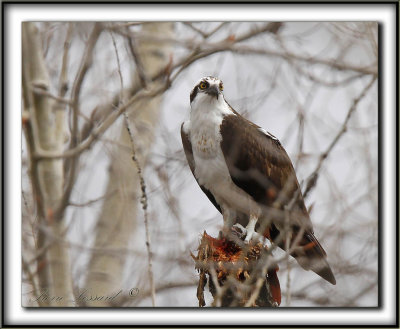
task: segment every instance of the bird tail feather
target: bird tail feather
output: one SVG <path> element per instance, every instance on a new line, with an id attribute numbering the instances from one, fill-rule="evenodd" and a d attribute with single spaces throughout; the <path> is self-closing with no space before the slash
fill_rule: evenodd
<path id="1" fill-rule="evenodd" d="M 326 253 L 312 232 L 308 232 L 304 233 L 296 249 L 292 254 L 296 259 L 299 264 L 306 270 L 311 270 L 335 286 L 336 281 L 328 262 L 326 258 Z"/>

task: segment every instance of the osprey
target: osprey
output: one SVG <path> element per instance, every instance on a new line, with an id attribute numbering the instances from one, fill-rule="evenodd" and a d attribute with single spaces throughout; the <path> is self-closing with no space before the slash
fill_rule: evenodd
<path id="1" fill-rule="evenodd" d="M 278 139 L 260 127 L 246 119 L 233 109 L 224 99 L 222 81 L 214 77 L 205 77 L 198 82 L 190 93 L 190 118 L 181 125 L 181 135 L 184 151 L 191 170 L 200 187 L 209 199 L 223 216 L 224 224 L 223 232 L 228 235 L 232 226 L 239 228 L 246 235 L 245 244 L 262 236 L 275 243 L 285 251 L 289 245 L 290 253 L 304 269 L 313 271 L 332 284 L 336 284 L 336 280 L 326 259 L 326 253 L 314 235 L 312 224 L 302 196 L 299 184 L 291 161 Z"/>

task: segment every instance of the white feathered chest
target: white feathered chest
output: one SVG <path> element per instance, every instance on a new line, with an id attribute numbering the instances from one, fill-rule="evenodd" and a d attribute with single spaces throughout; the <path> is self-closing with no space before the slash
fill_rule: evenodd
<path id="1" fill-rule="evenodd" d="M 211 159 L 217 157 L 220 146 L 220 143 L 222 138 L 219 131 L 219 127 L 222 120 L 201 120 L 204 122 L 198 121 L 191 121 L 192 123 L 191 134 L 190 134 L 193 151 L 197 157 L 204 159 Z M 196 122 L 195 126 L 192 122 Z"/>
<path id="2" fill-rule="evenodd" d="M 195 163 L 195 175 L 199 183 L 214 191 L 216 184 L 227 181 L 231 181 L 230 175 L 220 145 L 222 138 L 220 131 L 221 124 L 225 115 L 235 115 L 230 110 L 222 97 L 220 100 L 212 102 L 204 102 L 201 97 L 197 97 L 200 98 L 192 105 L 192 109 L 190 115 L 190 121 L 184 127 L 189 130 L 189 135 L 192 146 Z"/>

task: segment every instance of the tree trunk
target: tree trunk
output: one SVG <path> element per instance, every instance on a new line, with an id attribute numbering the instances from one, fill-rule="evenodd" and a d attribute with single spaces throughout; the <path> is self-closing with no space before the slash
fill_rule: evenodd
<path id="1" fill-rule="evenodd" d="M 110 296 L 122 289 L 123 272 L 126 256 L 122 251 L 128 247 L 131 237 L 135 229 L 139 202 L 141 194 L 136 165 L 132 160 L 132 155 L 130 138 L 125 125 L 122 125 L 118 142 L 128 148 L 116 147 L 112 150 L 106 194 L 110 196 L 104 201 L 95 232 L 96 236 L 94 244 L 96 251 L 92 254 L 84 290 L 95 296 Z M 151 147 L 160 113 L 160 104 L 163 96 L 157 96 L 152 99 L 135 103 L 129 110 L 128 115 L 130 126 L 133 133 L 137 158 L 141 167 L 145 168 L 148 152 Z M 138 44 L 137 53 L 141 68 L 146 76 L 152 76 L 167 66 L 170 59 L 171 50 L 168 44 L 162 44 L 149 40 L 144 40 Z M 158 37 L 169 36 L 173 33 L 174 23 L 151 23 L 143 25 L 143 32 L 147 34 L 153 34 Z M 105 300 L 86 301 L 87 306 L 95 307 L 110 306 L 109 301 Z M 140 84 L 139 78 L 135 78 L 133 83 Z M 105 248 L 105 251 L 98 251 Z"/>
<path id="2" fill-rule="evenodd" d="M 28 113 L 28 121 L 26 125 L 27 139 L 31 161 L 30 166 L 30 173 L 37 206 L 39 231 L 38 232 L 37 243 L 39 255 L 37 259 L 37 268 L 40 293 L 58 298 L 53 299 L 43 298 L 39 304 L 43 306 L 72 306 L 73 295 L 69 251 L 64 242 L 66 229 L 63 218 L 55 218 L 54 212 L 62 197 L 64 184 L 63 163 L 62 159 L 49 159 L 36 161 L 33 155 L 42 151 L 62 152 L 63 148 L 64 128 L 64 120 L 63 115 L 54 110 L 56 105 L 53 99 L 42 94 L 48 91 L 50 82 L 45 64 L 38 30 L 34 23 L 22 23 L 22 44 L 23 64 L 22 71 L 24 106 L 24 113 Z"/>

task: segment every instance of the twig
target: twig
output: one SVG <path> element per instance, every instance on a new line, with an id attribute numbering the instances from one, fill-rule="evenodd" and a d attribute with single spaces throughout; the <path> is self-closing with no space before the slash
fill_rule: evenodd
<path id="1" fill-rule="evenodd" d="M 282 23 L 270 23 L 260 28 L 254 29 L 238 37 L 236 37 L 231 41 L 229 41 L 229 38 L 214 44 L 210 44 L 211 48 L 201 50 L 200 45 L 193 51 L 191 55 L 180 61 L 172 67 L 171 71 L 176 68 L 181 67 L 179 69 L 171 79 L 173 80 L 185 69 L 190 65 L 196 61 L 200 59 L 219 52 L 230 51 L 233 49 L 233 45 L 236 43 L 248 40 L 260 34 L 268 32 L 271 33 L 276 33 Z"/>
<path id="2" fill-rule="evenodd" d="M 168 89 L 170 85 L 169 83 L 166 83 L 155 89 L 146 90 L 142 89 L 132 97 L 124 104 L 114 111 L 110 113 L 100 126 L 96 127 L 91 133 L 87 139 L 75 147 L 66 151 L 62 153 L 58 153 L 46 151 L 43 150 L 34 154 L 34 158 L 37 160 L 50 159 L 65 158 L 69 158 L 74 157 L 78 155 L 92 146 L 93 142 L 107 130 L 119 117 L 122 114 L 134 103 L 139 100 L 156 96 Z"/>
<path id="3" fill-rule="evenodd" d="M 266 287 L 268 296 L 268 301 L 272 307 L 278 306 L 273 298 L 268 284 L 270 283 L 266 282 L 267 278 L 267 273 L 273 264 L 279 263 L 285 256 L 282 257 L 282 259 L 275 260 L 272 255 L 273 252 L 277 247 L 280 243 L 279 239 L 282 240 L 283 238 L 281 235 L 267 250 L 263 249 L 263 253 L 258 261 L 257 260 L 259 270 L 254 271 L 250 277 L 246 281 L 254 288 L 248 300 L 245 305 L 245 307 L 252 307 L 257 300 L 259 296 L 264 283 L 266 283 Z"/>
<path id="4" fill-rule="evenodd" d="M 183 22 L 183 24 L 187 26 L 199 34 L 205 39 L 207 34 L 200 29 L 196 27 L 190 22 Z"/>
<path id="5" fill-rule="evenodd" d="M 55 134 L 55 138 L 57 141 L 59 146 L 59 150 L 61 151 L 65 142 L 66 132 L 66 121 L 65 119 L 67 114 L 66 110 L 68 105 L 70 107 L 73 105 L 71 100 L 69 98 L 65 104 L 60 100 L 63 100 L 68 90 L 68 70 L 70 47 L 73 29 L 73 23 L 68 23 L 68 27 L 65 38 L 64 43 L 64 48 L 59 79 L 57 102 L 54 103 L 54 110 L 56 130 Z M 64 175 L 66 172 L 64 166 Z"/>
<path id="6" fill-rule="evenodd" d="M 37 248 L 37 240 L 35 232 L 33 223 L 36 219 L 33 219 L 33 222 L 30 220 L 31 219 L 31 215 L 30 217 L 29 214 L 33 214 L 33 210 L 30 210 L 28 205 L 26 197 L 25 192 L 22 188 L 21 191 L 21 192 L 24 204 L 27 214 L 27 216 L 29 219 L 29 222 L 31 230 L 33 241 L 35 245 L 35 248 Z"/>
<path id="7" fill-rule="evenodd" d="M 53 99 L 57 101 L 58 102 L 69 105 L 73 104 L 72 103 L 70 99 L 67 99 L 60 96 L 55 95 L 49 92 L 48 91 L 36 86 L 32 86 L 32 91 L 36 94 L 48 97 Z"/>
<path id="8" fill-rule="evenodd" d="M 69 204 L 70 206 L 77 207 L 84 207 L 92 205 L 92 204 L 102 200 L 114 194 L 115 192 L 116 191 L 112 191 L 110 192 L 105 194 L 97 198 L 91 200 L 85 201 L 87 202 L 79 203 L 70 201 Z"/>
<path id="9" fill-rule="evenodd" d="M 91 65 L 94 48 L 102 31 L 101 24 L 96 22 L 88 41 L 86 49 L 82 59 L 81 65 L 76 76 L 72 89 L 71 96 L 72 102 L 71 107 L 73 116 L 71 138 L 69 149 L 73 149 L 78 145 L 79 139 L 78 123 L 79 109 L 79 100 L 83 81 Z M 56 209 L 54 218 L 58 219 L 61 218 L 70 197 L 76 178 L 76 170 L 78 163 L 78 157 L 71 157 L 70 162 L 65 164 L 65 168 L 69 168 L 69 175 L 64 192 L 59 204 Z"/>
<path id="10" fill-rule="evenodd" d="M 286 60 L 294 60 L 311 64 L 316 65 L 322 65 L 330 67 L 340 71 L 352 71 L 357 72 L 363 75 L 372 75 L 376 77 L 378 72 L 375 70 L 376 64 L 374 63 L 369 66 L 361 67 L 338 62 L 334 60 L 328 60 L 309 56 L 299 55 L 293 53 L 271 50 L 262 48 L 258 48 L 246 46 L 239 46 L 231 45 L 231 47 L 225 47 L 225 49 L 221 49 L 218 51 L 231 51 L 235 53 L 242 54 L 247 54 L 252 55 L 256 54 L 282 58 Z"/>
<path id="11" fill-rule="evenodd" d="M 115 39 L 113 34 L 111 30 L 110 29 L 110 34 L 113 44 L 114 49 L 115 51 L 117 63 L 118 73 L 120 81 L 120 87 L 119 104 L 117 105 L 123 104 L 123 85 L 124 87 L 123 77 L 121 69 L 121 65 L 120 61 L 119 54 Z"/>
<path id="12" fill-rule="evenodd" d="M 78 124 L 79 102 L 79 98 L 81 91 L 81 87 L 84 79 L 92 63 L 92 59 L 94 48 L 101 33 L 102 28 L 100 23 L 95 23 L 87 44 L 85 52 L 83 56 L 81 64 L 77 74 L 73 85 L 71 94 L 72 104 L 73 117 L 71 139 L 71 147 L 75 147 L 78 142 Z"/>
<path id="13" fill-rule="evenodd" d="M 206 39 L 213 35 L 218 31 L 224 26 L 228 23 L 227 22 L 223 22 L 220 24 L 215 28 L 211 31 L 205 34 L 205 37 Z"/>
<path id="14" fill-rule="evenodd" d="M 196 32 L 200 34 L 203 38 L 203 39 L 207 39 L 208 38 L 214 34 L 219 30 L 225 25 L 227 24 L 227 22 L 223 22 L 219 24 L 219 25 L 209 32 L 205 32 L 195 26 L 194 26 L 192 22 L 183 22 L 183 24 L 189 27 Z"/>
<path id="15" fill-rule="evenodd" d="M 142 170 L 137 158 L 136 154 L 135 149 L 134 139 L 130 128 L 127 114 L 124 111 L 124 120 L 130 139 L 132 146 L 132 159 L 135 164 L 137 168 L 137 173 L 139 177 L 140 181 L 140 185 L 142 194 L 141 201 L 142 207 L 144 214 L 145 231 L 146 239 L 146 245 L 148 256 L 148 271 L 151 290 L 152 304 L 154 308 L 155 305 L 155 290 L 154 277 L 152 267 L 152 254 L 150 240 L 149 228 L 148 211 L 147 213 L 148 202 L 146 192 L 146 185 L 142 174 Z"/>
<path id="16" fill-rule="evenodd" d="M 143 88 L 147 88 L 148 80 L 147 76 L 146 76 L 144 68 L 142 62 L 138 53 L 136 50 L 135 39 L 134 41 L 133 35 L 132 37 L 128 37 L 126 38 L 128 42 L 129 49 L 136 65 L 136 70 L 138 74 L 139 80 Z M 128 30 L 128 26 L 126 29 Z"/>
<path id="17" fill-rule="evenodd" d="M 123 113 L 124 117 L 124 121 L 131 143 L 132 159 L 135 164 L 137 168 L 137 173 L 139 177 L 142 196 L 141 194 L 141 200 L 140 200 L 144 214 L 145 231 L 146 239 L 146 245 L 148 257 L 148 270 L 152 302 L 153 307 L 155 307 L 155 288 L 154 277 L 152 267 L 153 260 L 150 241 L 149 226 L 148 214 L 147 210 L 148 202 L 146 191 L 146 185 L 143 177 L 142 170 L 136 155 L 135 146 L 133 135 L 129 125 L 129 119 L 126 111 Z M 123 78 L 121 70 L 119 55 L 114 36 L 110 30 L 111 36 L 116 55 L 118 71 L 120 79 L 121 87 L 121 94 L 123 89 Z M 122 95 L 120 95 L 120 102 L 123 103 Z M 131 51 L 134 49 L 132 47 Z"/>
<path id="18" fill-rule="evenodd" d="M 35 262 L 55 243 L 63 244 L 67 248 L 87 251 L 109 255 L 115 257 L 119 257 L 123 254 L 130 254 L 140 258 L 146 255 L 138 252 L 128 248 L 115 248 L 111 249 L 108 247 L 90 247 L 86 245 L 72 242 L 54 234 L 43 225 L 38 226 L 39 231 L 44 233 L 45 235 L 49 237 L 51 241 L 49 242 L 35 253 L 27 262 L 30 265 Z"/>
<path id="19" fill-rule="evenodd" d="M 245 307 L 252 307 L 256 301 L 260 293 L 262 287 L 266 280 L 267 270 L 268 272 L 268 267 L 271 265 L 268 258 L 267 259 L 267 260 L 263 267 L 262 266 L 261 272 L 257 279 L 255 284 L 255 288 L 252 293 L 245 305 Z M 270 295 L 268 299 L 272 299 Z"/>
<path id="20" fill-rule="evenodd" d="M 279 22 L 271 22 L 261 27 L 256 27 L 252 29 L 248 32 L 239 37 L 235 38 L 236 43 L 237 42 L 241 42 L 249 39 L 260 34 L 268 32 L 269 33 L 276 34 L 283 25 L 283 23 Z"/>
<path id="21" fill-rule="evenodd" d="M 296 71 L 305 76 L 312 81 L 325 86 L 332 87 L 342 86 L 353 81 L 354 80 L 363 76 L 365 73 L 358 73 L 346 78 L 341 81 L 326 81 L 317 76 L 310 73 L 303 69 L 297 62 L 304 60 L 306 58 L 295 57 L 290 52 L 285 45 L 281 37 L 278 35 L 276 38 L 283 51 L 286 56 L 287 61 L 289 62 Z M 309 61 L 309 64 L 313 64 L 310 58 L 306 61 Z M 337 63 L 338 59 L 337 57 L 335 63 Z M 336 67 L 339 69 L 341 67 Z"/>
<path id="22" fill-rule="evenodd" d="M 158 293 L 163 291 L 178 288 L 193 287 L 197 284 L 196 283 L 195 281 L 182 282 L 178 281 L 180 282 L 176 282 L 166 283 L 161 285 L 156 288 L 156 290 Z M 139 298 L 125 297 L 121 300 L 118 300 L 118 305 L 114 305 L 117 306 L 123 306 L 128 305 L 132 306 L 143 300 L 145 298 L 151 296 L 151 290 L 147 290 L 143 292 L 139 292 L 138 297 L 140 297 L 140 300 Z M 126 302 L 131 301 L 131 304 Z"/>
<path id="23" fill-rule="evenodd" d="M 286 260 L 288 268 L 289 270 L 289 256 L 296 250 L 305 230 L 304 224 L 297 233 L 295 239 L 291 241 L 290 216 L 290 212 L 293 208 L 300 195 L 301 191 L 300 189 L 297 189 L 290 201 L 284 208 L 283 212 L 284 218 L 284 234 L 280 234 L 279 238 L 275 240 L 271 248 L 269 248 L 267 253 L 265 253 L 259 261 L 260 264 L 266 263 L 262 266 L 261 274 L 257 279 L 255 284 L 255 288 L 252 293 L 250 298 L 246 304 L 247 307 L 252 306 L 257 299 L 260 292 L 266 276 L 268 269 L 271 264 L 269 257 L 272 255 L 272 251 L 281 243 L 285 236 L 285 255 L 283 255 L 281 259 L 276 260 L 277 264 L 281 261 Z M 287 290 L 286 295 L 290 305 L 290 283 L 287 286 Z M 290 282 L 289 273 L 288 275 L 288 282 Z M 286 186 L 290 186 L 290 183 L 286 183 Z M 263 232 L 263 226 L 259 229 Z M 271 305 L 275 306 L 274 305 L 273 301 L 271 301 Z M 276 207 L 279 207 L 279 204 L 276 204 Z M 250 284 L 252 278 L 249 278 Z"/>
<path id="24" fill-rule="evenodd" d="M 39 290 L 35 282 L 34 274 L 31 272 L 28 264 L 25 260 L 23 256 L 23 254 L 21 258 L 22 260 L 22 266 L 23 270 L 26 274 L 30 283 L 31 283 L 33 290 L 32 292 L 36 301 L 38 302 L 39 306 L 47 306 L 45 305 L 44 305 L 38 295 Z"/>
<path id="25" fill-rule="evenodd" d="M 377 77 L 373 75 L 373 77 L 366 87 L 363 89 L 359 96 L 354 99 L 353 103 L 349 109 L 344 122 L 335 137 L 325 151 L 320 155 L 318 164 L 307 180 L 307 184 L 305 190 L 303 194 L 303 198 L 305 198 L 315 185 L 318 178 L 318 174 L 321 168 L 323 163 L 330 153 L 334 147 L 347 130 L 347 125 L 352 115 L 356 109 L 359 102 L 363 99 L 367 92 L 373 85 Z"/>
<path id="26" fill-rule="evenodd" d="M 60 76 L 59 85 L 59 95 L 60 97 L 64 97 L 68 89 L 67 77 L 69 52 L 71 41 L 73 24 L 69 22 L 68 27 L 68 29 L 66 35 L 66 37 L 64 43 L 64 51 Z"/>
<path id="27" fill-rule="evenodd" d="M 211 263 L 209 269 L 210 274 L 212 279 L 213 284 L 216 290 L 216 295 L 214 299 L 214 303 L 216 307 L 221 307 L 221 301 L 223 294 L 223 290 L 219 284 L 217 277 L 217 274 L 215 270 L 214 265 L 215 264 Z"/>
<path id="28" fill-rule="evenodd" d="M 140 26 L 145 24 L 149 22 L 130 22 L 128 23 L 115 23 L 108 27 L 108 29 L 115 31 L 117 31 L 121 29 L 133 26 Z"/>

